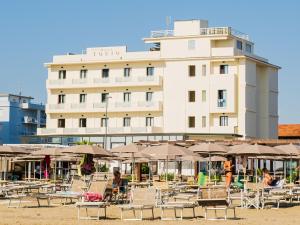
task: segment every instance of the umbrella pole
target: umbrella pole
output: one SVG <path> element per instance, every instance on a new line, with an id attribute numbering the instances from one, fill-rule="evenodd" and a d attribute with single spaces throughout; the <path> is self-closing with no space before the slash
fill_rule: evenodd
<path id="1" fill-rule="evenodd" d="M 292 155 L 290 158 L 290 168 L 289 166 L 290 170 L 290 180 L 289 178 L 291 184 L 292 182 Z"/>
<path id="2" fill-rule="evenodd" d="M 256 158 L 255 162 L 256 160 L 256 164 L 255 168 L 256 166 L 255 171 L 256 184 L 257 186 L 258 180 L 257 175 L 258 175 L 257 171 L 258 173 L 257 169 L 258 171 L 258 159 Z"/>
<path id="3" fill-rule="evenodd" d="M 4 170 L 4 180 L 6 180 L 6 173 L 7 165 L 6 156 L 4 156 L 4 167 L 5 165 Z"/>
<path id="4" fill-rule="evenodd" d="M 211 180 L 210 175 L 211 177 L 211 155 L 209 152 L 209 184 Z"/>
<path id="5" fill-rule="evenodd" d="M 40 172 L 39 170 L 40 175 L 40 179 L 42 179 L 42 173 L 41 169 L 42 165 L 42 161 L 40 161 L 40 170 L 39 168 Z"/>
<path id="6" fill-rule="evenodd" d="M 132 182 L 134 182 L 135 168 L 135 162 L 134 155 L 132 152 L 132 168 L 133 166 L 132 173 Z"/>
<path id="7" fill-rule="evenodd" d="M 167 156 L 166 169 L 166 182 L 168 182 L 168 156 Z"/>
<path id="8" fill-rule="evenodd" d="M 35 161 L 33 161 L 33 177 L 35 181 Z"/>

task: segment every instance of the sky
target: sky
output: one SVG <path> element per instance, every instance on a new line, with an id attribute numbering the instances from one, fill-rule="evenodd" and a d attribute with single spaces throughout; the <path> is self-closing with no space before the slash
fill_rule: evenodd
<path id="1" fill-rule="evenodd" d="M 210 26 L 230 26 L 250 35 L 255 44 L 255 53 L 269 59 L 271 63 L 278 65 L 282 67 L 279 73 L 279 123 L 300 123 L 300 71 L 298 67 L 300 48 L 300 1 L 287 0 L 283 1 L 277 0 L 217 0 L 213 1 L 201 0 L 64 0 L 1 0 L 0 7 L 0 92 L 19 93 L 35 97 L 36 102 L 46 102 L 46 92 L 45 81 L 47 77 L 47 71 L 43 64 L 52 60 L 52 56 L 70 52 L 79 53 L 88 47 L 95 47 L 117 45 L 127 45 L 130 51 L 143 50 L 147 47 L 141 39 L 149 36 L 151 30 L 166 29 L 166 17 L 170 16 L 172 20 L 181 19 L 208 19 Z"/>

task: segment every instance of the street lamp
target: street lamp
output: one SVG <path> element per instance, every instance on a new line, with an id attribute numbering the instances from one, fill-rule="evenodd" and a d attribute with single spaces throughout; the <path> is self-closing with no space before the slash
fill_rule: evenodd
<path id="1" fill-rule="evenodd" d="M 108 110 L 108 102 L 109 98 L 112 98 L 107 94 L 105 98 L 105 104 L 106 102 L 105 109 L 106 109 L 105 112 L 105 129 L 104 144 L 104 149 L 107 150 L 107 141 L 108 125 L 108 114 L 107 116 Z"/>

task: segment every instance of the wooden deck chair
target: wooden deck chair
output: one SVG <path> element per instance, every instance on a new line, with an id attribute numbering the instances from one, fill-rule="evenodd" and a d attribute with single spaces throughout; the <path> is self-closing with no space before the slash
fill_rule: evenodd
<path id="1" fill-rule="evenodd" d="M 154 208 L 156 207 L 157 199 L 157 190 L 154 188 L 146 188 L 148 189 L 142 188 L 136 188 L 131 191 L 131 199 L 130 204 L 124 205 L 119 205 L 119 206 L 121 210 L 121 220 L 142 220 L 143 218 L 143 210 L 151 210 L 152 214 L 152 219 L 154 219 Z M 134 215 L 134 218 L 132 218 L 124 219 L 123 212 L 126 211 L 133 211 Z M 136 215 L 136 211 L 140 210 L 140 215 L 138 218 Z"/>

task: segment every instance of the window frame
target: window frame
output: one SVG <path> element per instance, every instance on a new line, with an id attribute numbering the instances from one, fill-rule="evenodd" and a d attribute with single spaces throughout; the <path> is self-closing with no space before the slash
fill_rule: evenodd
<path id="1" fill-rule="evenodd" d="M 188 67 L 188 71 L 189 77 L 195 77 L 196 75 L 196 65 L 189 65 Z"/>
<path id="2" fill-rule="evenodd" d="M 224 126 L 228 126 L 228 116 L 223 116 L 225 115 L 219 117 L 219 126 L 224 127 Z"/>
<path id="3" fill-rule="evenodd" d="M 145 120 L 145 126 L 148 127 L 153 127 L 154 125 L 154 117 L 146 117 Z"/>
<path id="4" fill-rule="evenodd" d="M 109 118 L 103 117 L 102 117 L 100 121 L 100 127 L 108 127 Z"/>
<path id="5" fill-rule="evenodd" d="M 58 73 L 58 78 L 59 80 L 63 80 L 66 79 L 66 70 L 59 70 Z"/>
<path id="6" fill-rule="evenodd" d="M 153 92 L 146 92 L 145 97 L 146 102 L 152 102 L 153 100 Z M 149 100 L 149 96 L 151 96 L 150 98 Z"/>
<path id="7" fill-rule="evenodd" d="M 57 123 L 57 127 L 60 128 L 65 128 L 65 118 L 58 118 Z"/>
<path id="8" fill-rule="evenodd" d="M 87 77 L 87 71 L 89 70 L 85 69 L 81 69 L 80 72 L 80 79 L 86 79 Z"/>
<path id="9" fill-rule="evenodd" d="M 196 102 L 196 91 L 192 90 L 189 90 L 188 93 L 188 101 L 189 103 L 193 103 Z"/>
<path id="10" fill-rule="evenodd" d="M 196 126 L 196 117 L 194 116 L 189 116 L 188 119 L 188 128 L 195 128 Z"/>
<path id="11" fill-rule="evenodd" d="M 206 76 L 207 74 L 207 65 L 206 64 L 202 64 L 202 69 L 201 73 L 202 71 L 202 76 Z"/>
<path id="12" fill-rule="evenodd" d="M 108 99 L 109 93 L 101 93 L 101 103 L 106 103 L 107 99 Z M 105 98 L 102 97 L 105 96 Z"/>
<path id="13" fill-rule="evenodd" d="M 228 74 L 229 72 L 229 65 L 227 64 L 221 64 L 219 67 L 219 73 L 222 74 Z"/>
<path id="14" fill-rule="evenodd" d="M 129 67 L 125 67 L 123 71 L 123 76 L 128 78 L 129 77 L 131 76 L 131 68 Z"/>
<path id="15" fill-rule="evenodd" d="M 146 76 L 154 76 L 154 67 L 152 66 L 148 66 L 150 67 L 146 67 Z"/>
<path id="16" fill-rule="evenodd" d="M 109 77 L 110 69 L 108 68 L 103 68 L 102 71 L 102 75 L 101 73 L 102 77 L 101 75 L 102 79 L 108 79 Z"/>
<path id="17" fill-rule="evenodd" d="M 87 99 L 87 94 L 83 93 L 82 93 L 80 94 L 79 95 L 79 103 L 84 104 L 82 103 L 86 103 Z"/>
<path id="18" fill-rule="evenodd" d="M 123 95 L 123 102 L 126 103 L 130 103 L 131 101 L 131 92 L 124 92 Z"/>
<path id="19" fill-rule="evenodd" d="M 130 127 L 131 125 L 131 117 L 124 117 L 123 120 L 123 127 Z"/>
<path id="20" fill-rule="evenodd" d="M 206 119 L 207 121 L 206 116 L 202 116 L 201 121 L 201 126 L 202 128 L 206 128 L 207 124 L 207 123 Z"/>
<path id="21" fill-rule="evenodd" d="M 242 51 L 243 49 L 243 42 L 240 40 L 236 40 L 236 47 L 237 49 Z"/>
<path id="22" fill-rule="evenodd" d="M 220 89 L 222 90 L 217 90 L 218 93 L 216 94 L 218 95 L 217 106 L 220 108 L 225 108 L 227 105 L 227 90 L 225 89 Z M 223 98 L 220 98 L 221 97 Z"/>
<path id="23" fill-rule="evenodd" d="M 59 94 L 58 97 L 58 104 L 64 104 L 65 102 L 65 96 L 67 95 L 63 94 Z"/>
<path id="24" fill-rule="evenodd" d="M 79 118 L 79 128 L 86 128 L 87 126 L 87 118 Z"/>

